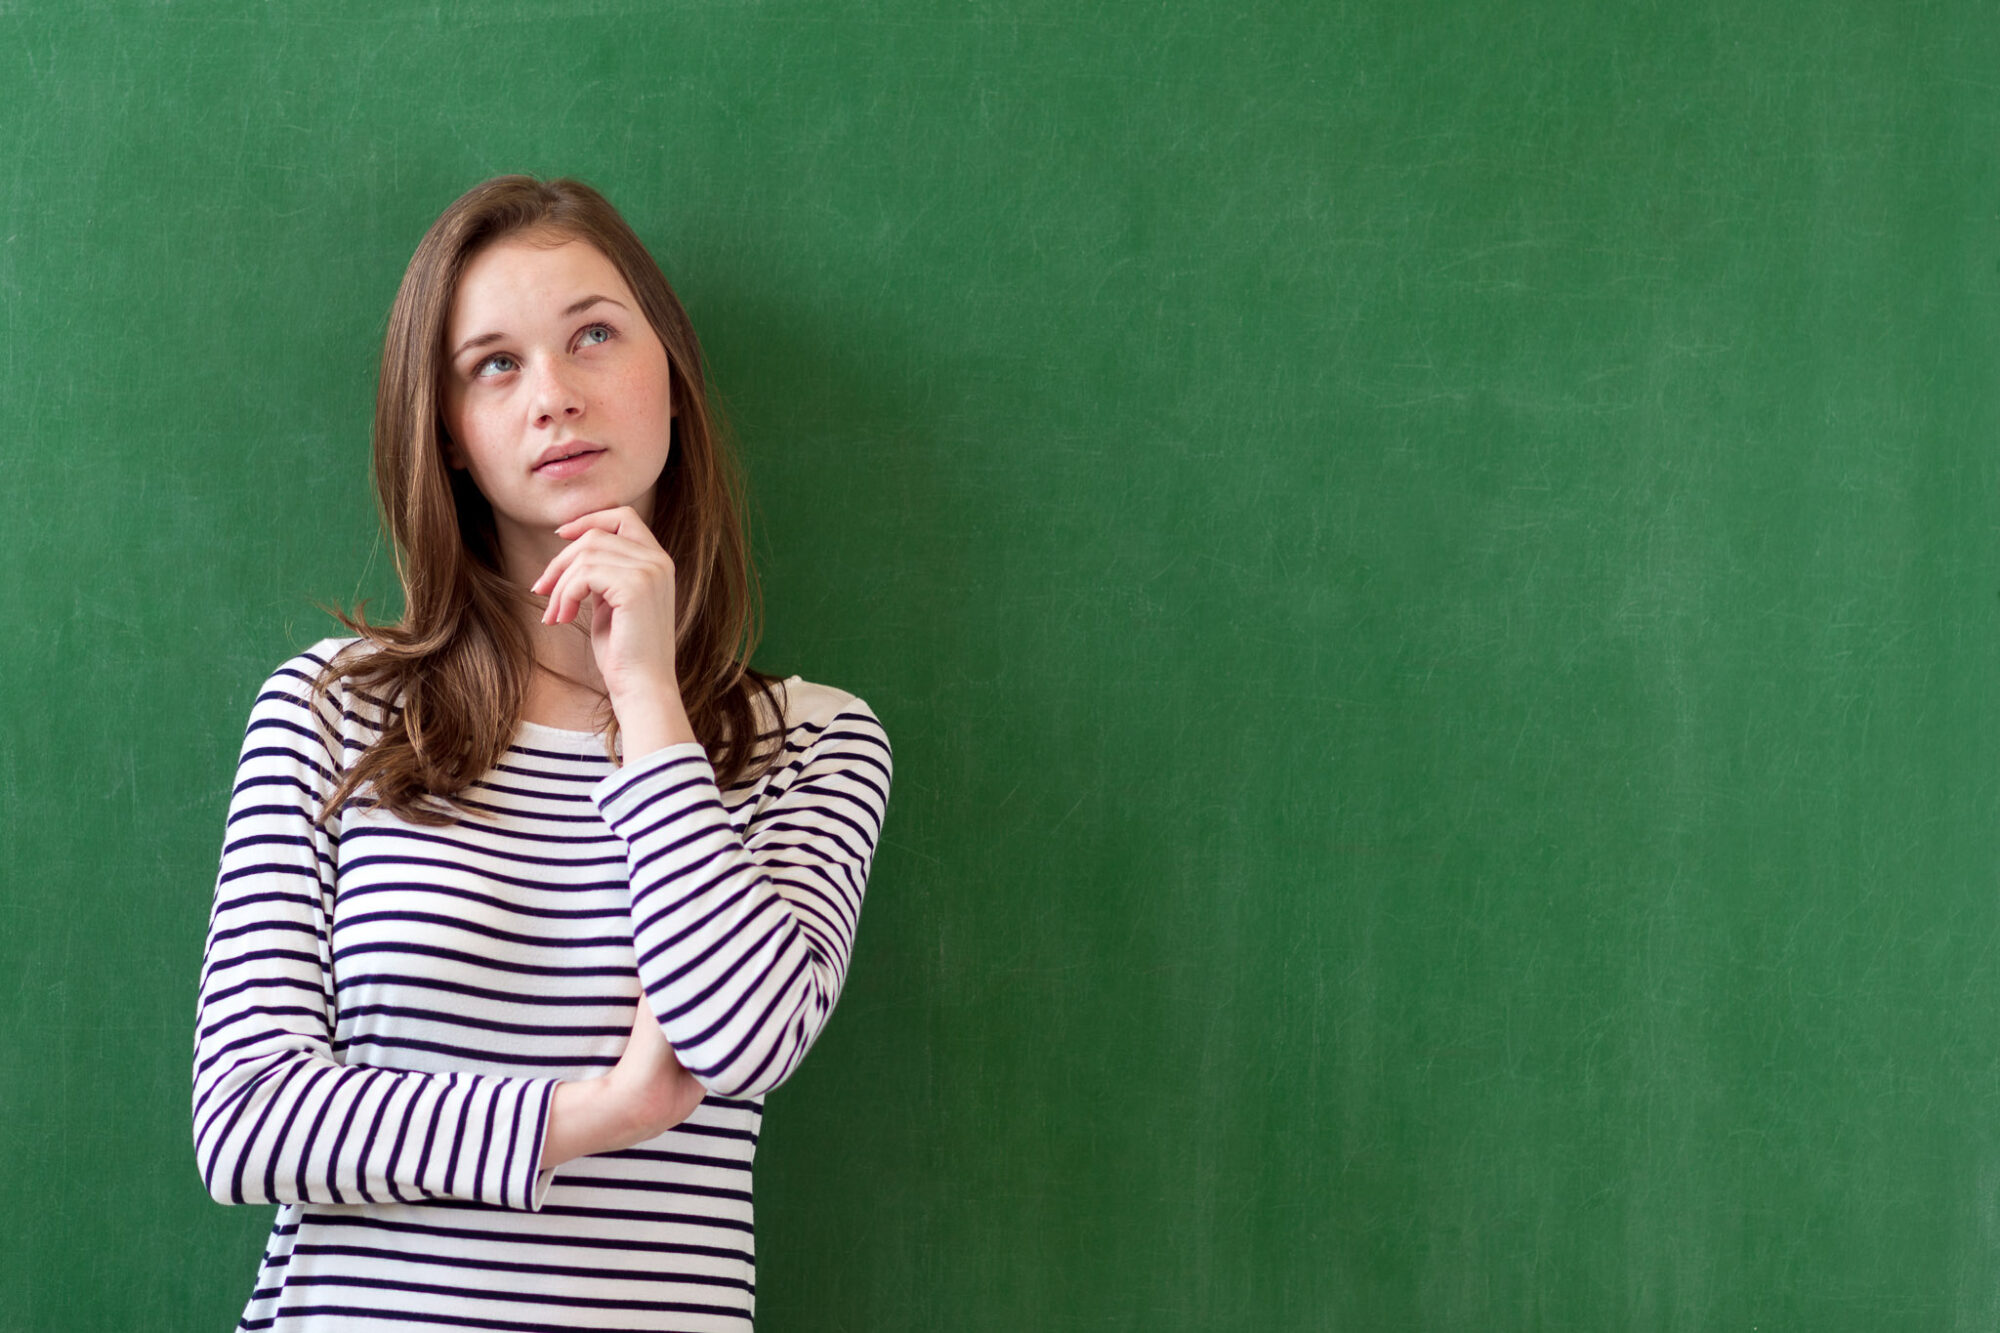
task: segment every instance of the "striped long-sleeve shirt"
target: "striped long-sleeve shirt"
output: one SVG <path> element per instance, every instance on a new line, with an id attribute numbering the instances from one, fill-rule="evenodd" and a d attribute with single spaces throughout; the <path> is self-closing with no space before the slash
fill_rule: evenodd
<path id="1" fill-rule="evenodd" d="M 252 709 L 230 806 L 202 971 L 194 1047 L 193 1130 L 199 1170 L 216 1200 L 281 1205 L 241 1328 L 278 1330 L 419 1328 L 745 1330 L 755 1309 L 751 1171 L 764 1095 L 791 1074 L 826 1022 L 843 981 L 890 787 L 891 753 L 880 722 L 860 698 L 794 677 L 784 683 L 786 748 L 768 774 L 723 791 L 700 745 L 677 744 L 614 768 L 596 735 L 523 723 L 504 761 L 462 794 L 473 815 L 445 828 L 418 825 L 351 803 L 320 825 L 313 819 L 340 772 L 379 734 L 384 704 L 338 684 L 314 714 L 308 686 L 322 663 L 352 640 L 329 639 L 285 663 L 268 680 Z M 682 1125 L 639 1146 L 537 1170 L 556 1081 L 596 1076 L 616 1064 L 643 993 L 677 1055 L 711 1093 Z"/>

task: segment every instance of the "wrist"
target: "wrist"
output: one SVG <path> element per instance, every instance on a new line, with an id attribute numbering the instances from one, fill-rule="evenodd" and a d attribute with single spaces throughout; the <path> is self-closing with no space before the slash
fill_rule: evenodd
<path id="1" fill-rule="evenodd" d="M 610 1074 L 587 1079 L 560 1082 L 552 1098 L 540 1165 L 542 1170 L 552 1169 L 578 1157 L 618 1149 L 638 1140 L 628 1114 L 623 1114 L 624 1101 L 618 1095 Z"/>
<path id="2" fill-rule="evenodd" d="M 619 723 L 625 761 L 629 762 L 670 745 L 698 741 L 676 687 L 666 689 L 648 688 L 612 694 L 612 706 Z"/>

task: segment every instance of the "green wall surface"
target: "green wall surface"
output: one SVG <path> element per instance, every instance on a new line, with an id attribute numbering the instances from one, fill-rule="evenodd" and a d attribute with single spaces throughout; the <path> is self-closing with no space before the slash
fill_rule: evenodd
<path id="1" fill-rule="evenodd" d="M 187 1118 L 193 991 L 236 750 L 255 687 L 280 659 L 331 629 L 315 603 L 395 596 L 367 487 L 367 436 L 383 315 L 422 229 L 464 187 L 499 171 L 578 175 L 605 190 L 655 249 L 703 333 L 749 474 L 770 624 L 758 663 L 860 693 L 894 740 L 898 779 L 846 995 L 824 1042 L 769 1106 L 758 1172 L 763 1330 L 1992 1330 L 2000 1325 L 2000 9 L 1971 3 L 996 2 L 0 3 L 0 939 L 7 1037 L 0 1044 L 0 1329 L 226 1329 L 246 1300 L 269 1210 L 215 1206 L 195 1173 Z"/>

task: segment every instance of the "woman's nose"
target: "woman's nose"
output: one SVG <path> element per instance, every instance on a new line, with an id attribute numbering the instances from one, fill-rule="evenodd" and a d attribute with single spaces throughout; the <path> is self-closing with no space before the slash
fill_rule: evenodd
<path id="1" fill-rule="evenodd" d="M 582 414 L 584 403 L 582 395 L 570 376 L 567 368 L 558 361 L 545 359 L 536 375 L 532 408 L 536 426 L 548 427 L 560 420 L 576 418 Z"/>

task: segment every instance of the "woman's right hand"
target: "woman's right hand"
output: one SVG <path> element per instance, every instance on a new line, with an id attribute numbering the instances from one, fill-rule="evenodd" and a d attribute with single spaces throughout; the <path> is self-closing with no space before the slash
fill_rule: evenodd
<path id="1" fill-rule="evenodd" d="M 662 1033 L 646 999 L 641 994 L 626 1047 L 615 1067 L 605 1076 L 559 1084 L 552 1101 L 540 1165 L 544 1171 L 580 1156 L 626 1148 L 661 1134 L 684 1121 L 706 1096 L 707 1089 L 681 1065 Z"/>

